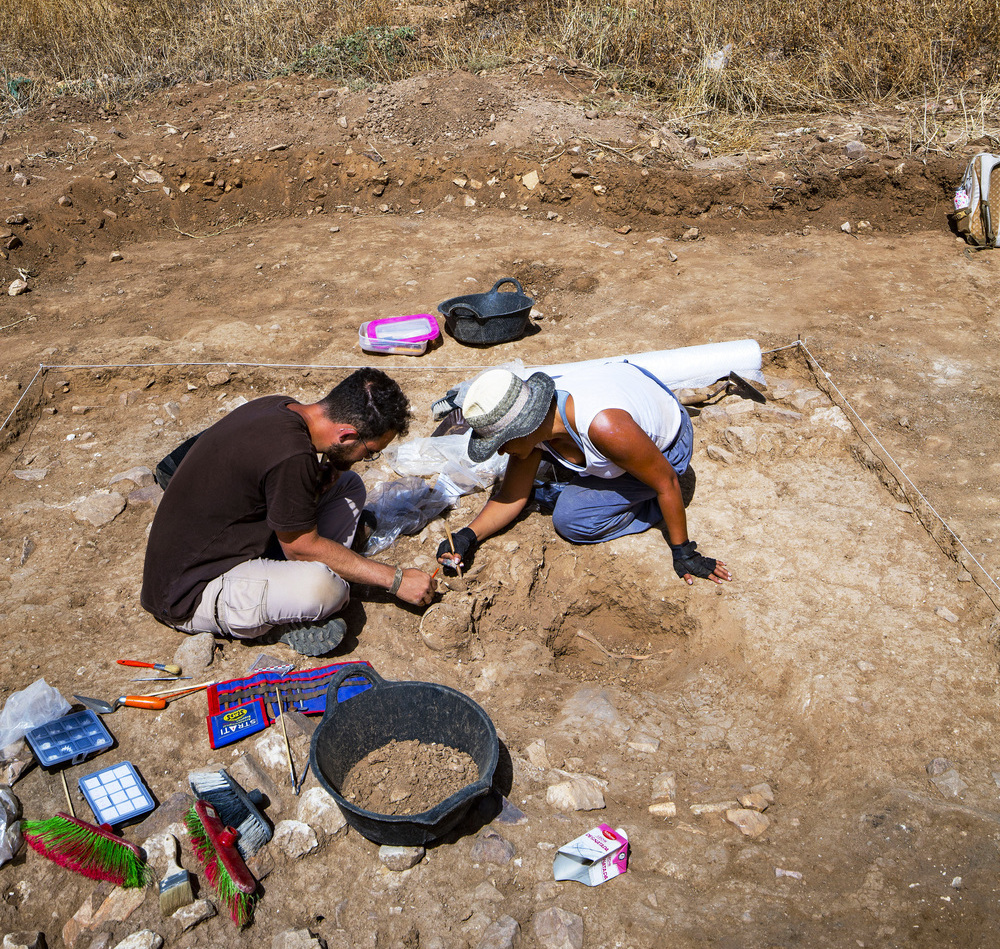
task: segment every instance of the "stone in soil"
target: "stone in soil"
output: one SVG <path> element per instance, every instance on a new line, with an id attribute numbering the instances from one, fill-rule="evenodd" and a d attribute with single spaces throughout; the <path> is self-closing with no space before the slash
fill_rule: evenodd
<path id="1" fill-rule="evenodd" d="M 180 924 L 181 931 L 187 931 L 199 923 L 216 915 L 216 909 L 213 903 L 206 899 L 200 899 L 179 909 L 172 915 L 172 919 Z"/>
<path id="2" fill-rule="evenodd" d="M 126 505 L 125 498 L 116 492 L 99 491 L 88 497 L 80 499 L 70 505 L 71 510 L 78 520 L 85 521 L 97 527 L 103 526 L 113 520 L 123 511 Z"/>
<path id="3" fill-rule="evenodd" d="M 503 866 L 510 862 L 516 851 L 515 846 L 496 831 L 486 828 L 477 837 L 472 849 L 471 858 L 476 863 L 488 863 Z"/>
<path id="4" fill-rule="evenodd" d="M 476 949 L 511 949 L 519 943 L 520 927 L 516 920 L 509 916 L 505 915 L 488 926 L 482 938 L 478 944 Z"/>
<path id="5" fill-rule="evenodd" d="M 553 907 L 537 913 L 532 920 L 532 924 L 537 942 L 544 949 L 582 949 L 584 938 L 584 919 L 576 914 L 557 907 Z"/>
<path id="6" fill-rule="evenodd" d="M 425 848 L 419 846 L 413 847 L 382 845 L 379 849 L 378 855 L 381 863 L 392 871 L 401 872 L 409 869 L 418 864 L 425 855 Z"/>
<path id="7" fill-rule="evenodd" d="M 45 949 L 46 945 L 45 936 L 43 932 L 22 931 L 8 934 L 4 936 L 3 943 L 3 949 Z"/>
<path id="8" fill-rule="evenodd" d="M 298 820 L 329 836 L 336 835 L 345 829 L 347 825 L 343 813 L 330 796 L 323 788 L 313 787 L 304 792 L 298 804 L 297 816 Z"/>
<path id="9" fill-rule="evenodd" d="M 752 838 L 760 836 L 767 830 L 770 824 L 769 818 L 755 810 L 744 808 L 735 808 L 726 811 L 726 819 L 735 825 L 744 835 Z"/>
<path id="10" fill-rule="evenodd" d="M 206 669 L 212 664 L 215 646 L 214 637 L 209 633 L 188 635 L 174 653 L 173 662 L 181 666 L 185 675 Z"/>
<path id="11" fill-rule="evenodd" d="M 314 852 L 320 845 L 316 834 L 310 826 L 298 820 L 282 820 L 275 826 L 273 840 L 275 845 L 291 858 L 299 858 Z"/>
<path id="12" fill-rule="evenodd" d="M 319 949 L 325 944 L 305 928 L 300 930 L 289 930 L 281 933 L 274 937 L 271 944 L 271 949 Z"/>
<path id="13" fill-rule="evenodd" d="M 116 949 L 160 949 L 163 944 L 163 938 L 158 934 L 150 930 L 142 930 L 129 936 L 117 944 Z"/>
<path id="14" fill-rule="evenodd" d="M 103 883 L 98 885 L 73 916 L 63 927 L 62 935 L 63 943 L 70 949 L 76 944 L 83 932 L 96 929 L 110 922 L 124 922 L 141 906 L 146 894 L 144 889 L 125 889 Z"/>
<path id="15" fill-rule="evenodd" d="M 549 787 L 546 793 L 546 803 L 560 811 L 577 811 L 603 809 L 605 805 L 605 800 L 598 780 L 590 776 L 582 775 L 560 782 Z"/>

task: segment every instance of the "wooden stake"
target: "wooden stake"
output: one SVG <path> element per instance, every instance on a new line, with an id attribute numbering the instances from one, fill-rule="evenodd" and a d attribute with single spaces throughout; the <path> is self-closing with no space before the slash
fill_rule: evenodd
<path id="1" fill-rule="evenodd" d="M 146 697 L 168 696 L 181 697 L 179 696 L 204 689 L 216 684 L 217 679 L 207 682 L 191 686 L 181 687 L 175 689 L 162 691 L 153 693 L 149 693 Z"/>
<path id="2" fill-rule="evenodd" d="M 286 749 L 290 773 L 290 778 L 294 793 L 298 795 L 298 788 L 296 780 L 293 762 L 286 727 L 285 719 L 280 695 L 280 691 L 276 688 L 276 698 L 278 706 L 279 718 L 281 722 L 283 735 Z"/>
<path id="3" fill-rule="evenodd" d="M 448 525 L 445 522 L 444 527 L 451 552 L 456 554 L 452 534 Z M 462 578 L 462 568 L 456 564 L 455 567 L 458 577 Z"/>
<path id="4" fill-rule="evenodd" d="M 76 818 L 75 811 L 71 798 L 65 774 L 65 769 L 61 769 L 60 774 L 70 816 Z"/>

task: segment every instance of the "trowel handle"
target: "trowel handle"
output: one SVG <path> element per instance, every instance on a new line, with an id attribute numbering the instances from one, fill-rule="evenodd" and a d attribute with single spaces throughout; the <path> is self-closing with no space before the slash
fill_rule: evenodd
<path id="1" fill-rule="evenodd" d="M 166 708 L 166 699 L 148 696 L 121 696 L 118 701 L 118 705 L 157 710 L 161 710 Z"/>

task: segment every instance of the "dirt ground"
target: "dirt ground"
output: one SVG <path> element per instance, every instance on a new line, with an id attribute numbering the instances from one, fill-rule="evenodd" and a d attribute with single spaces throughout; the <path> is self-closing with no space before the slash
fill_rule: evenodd
<path id="1" fill-rule="evenodd" d="M 887 117 L 835 115 L 776 123 L 759 154 L 703 155 L 679 122 L 654 123 L 640 105 L 605 95 L 595 109 L 592 83 L 557 63 L 499 75 L 441 74 L 355 93 L 310 81 L 185 85 L 114 113 L 71 98 L 9 121 L 0 135 L 0 280 L 27 275 L 28 293 L 1 296 L 0 619 L 6 662 L 0 700 L 41 677 L 61 691 L 112 698 L 131 687 L 117 657 L 169 662 L 185 637 L 156 624 L 137 604 L 143 554 L 154 506 L 137 496 L 101 528 L 81 518 L 79 501 L 112 490 L 114 476 L 158 459 L 242 398 L 283 391 L 313 401 L 353 367 L 373 363 L 398 377 L 414 406 L 413 436 L 431 434 L 430 403 L 479 367 L 521 358 L 528 366 L 752 337 L 765 351 L 768 407 L 730 396 L 695 418 L 697 489 L 688 513 L 691 536 L 735 574 L 724 588 L 677 581 L 658 531 L 589 549 L 563 543 L 538 511 L 483 546 L 467 585 L 455 584 L 425 618 L 369 590 L 355 591 L 347 639 L 333 659 L 367 659 L 386 678 L 442 682 L 473 696 L 493 718 L 508 757 L 506 794 L 528 820 L 492 826 L 516 851 L 507 864 L 483 859 L 474 827 L 445 839 L 409 871 L 392 872 L 357 832 L 322 837 L 317 852 L 294 859 L 275 846 L 254 926 L 240 934 L 223 915 L 183 932 L 151 895 L 127 917 L 87 929 L 74 943 L 83 949 L 151 928 L 172 948 L 266 945 L 287 929 L 308 929 L 331 946 L 476 947 L 499 917 L 518 921 L 521 946 L 547 946 L 534 920 L 552 906 L 583 917 L 585 947 L 974 946 L 991 944 L 997 924 L 1000 756 L 996 751 L 998 518 L 1000 388 L 995 377 L 997 258 L 967 253 L 946 225 L 951 192 L 976 143 L 950 154 L 911 154 Z M 449 296 L 488 289 L 506 275 L 519 279 L 539 311 L 531 336 L 487 350 L 464 348 L 448 335 L 423 357 L 370 356 L 358 348 L 358 325 L 376 317 L 429 312 Z M 117 748 L 66 771 L 69 782 L 114 760 L 131 760 L 161 803 L 186 786 L 186 773 L 253 751 L 253 740 L 212 752 L 201 694 L 157 712 L 124 708 L 105 718 Z M 94 885 L 28 852 L 0 870 L 0 930 L 41 931 L 53 948 Z M 633 846 L 629 873 L 595 889 L 552 881 L 553 850 L 603 821 L 626 830 Z M 763 783 L 772 789 L 768 828 L 753 838 L 702 805 L 732 801 Z M 65 809 L 59 777 L 36 766 L 13 786 L 30 818 Z M 562 812 L 547 799 L 549 787 L 581 774 L 603 793 L 604 809 Z M 381 555 L 385 561 L 429 567 L 443 531 L 440 520 Z M 222 643 L 207 678 L 242 676 L 260 649 Z M 280 767 L 272 769 L 271 819 L 294 818 L 297 804 Z M 945 757 L 966 787 L 943 791 L 926 770 Z M 484 499 L 477 494 L 447 516 L 453 530 L 465 524 Z M 472 618 L 466 637 L 435 635 L 451 615 Z M 384 461 L 363 470 L 369 486 L 394 476 Z M 648 805 L 674 799 L 676 817 L 653 816 Z M 313 666 L 279 645 L 267 653 Z"/>

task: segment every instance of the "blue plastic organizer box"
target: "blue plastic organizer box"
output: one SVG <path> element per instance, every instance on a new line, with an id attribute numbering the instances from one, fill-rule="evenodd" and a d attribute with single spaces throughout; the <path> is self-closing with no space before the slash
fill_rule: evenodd
<path id="1" fill-rule="evenodd" d="M 113 739 L 96 714 L 89 709 L 60 718 L 29 730 L 25 736 L 35 755 L 43 766 L 48 767 L 65 762 L 76 764 L 82 761 L 90 755 L 104 751 L 112 746 Z"/>

